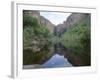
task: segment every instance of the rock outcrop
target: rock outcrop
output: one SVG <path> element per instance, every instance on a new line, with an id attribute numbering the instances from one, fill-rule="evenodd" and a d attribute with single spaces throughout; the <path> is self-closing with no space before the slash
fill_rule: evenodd
<path id="1" fill-rule="evenodd" d="M 40 16 L 40 20 L 39 20 L 41 25 L 45 27 L 47 27 L 48 31 L 49 30 L 52 34 L 54 29 L 54 24 L 53 24 L 48 20 L 42 16 Z"/>
<path id="2" fill-rule="evenodd" d="M 72 26 L 77 23 L 81 23 L 79 22 L 86 20 L 90 18 L 90 14 L 88 13 L 73 13 L 67 18 L 66 23 L 66 27 L 68 28 Z"/>
<path id="3" fill-rule="evenodd" d="M 37 18 L 38 21 L 40 25 L 44 26 L 42 27 L 47 27 L 48 31 L 49 30 L 52 34 L 54 29 L 54 24 L 53 24 L 48 20 L 42 16 L 41 16 L 39 11 L 34 11 L 36 10 L 32 11 L 34 10 L 24 10 L 23 12 L 24 14 L 32 16 Z"/>
<path id="4" fill-rule="evenodd" d="M 56 26 L 55 26 L 54 30 L 54 34 L 58 36 L 62 36 L 60 35 L 62 34 L 71 27 L 75 24 L 81 23 L 80 22 L 88 19 L 89 22 L 90 18 L 90 14 L 86 13 L 73 13 L 66 19 L 67 20 L 63 22 L 63 23 Z"/>
<path id="5" fill-rule="evenodd" d="M 54 30 L 54 34 L 55 36 L 59 36 L 60 37 L 62 33 L 63 35 L 63 32 L 65 32 L 67 28 L 65 22 L 62 24 L 58 24 L 60 25 L 55 26 Z"/>

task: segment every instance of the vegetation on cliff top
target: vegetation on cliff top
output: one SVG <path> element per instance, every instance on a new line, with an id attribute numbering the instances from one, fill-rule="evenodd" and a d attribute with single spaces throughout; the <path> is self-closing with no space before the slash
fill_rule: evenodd
<path id="1" fill-rule="evenodd" d="M 84 20 L 78 23 L 73 25 L 74 26 L 70 26 L 72 27 L 62 35 L 60 39 L 61 39 L 61 43 L 67 48 L 71 50 L 75 55 L 82 56 L 82 58 L 85 58 L 84 62 L 86 59 L 86 64 L 90 64 L 90 23 L 89 19 L 85 20 Z"/>
<path id="2" fill-rule="evenodd" d="M 42 46 L 47 44 L 47 40 L 49 44 L 50 41 L 51 40 L 49 40 L 51 36 L 51 35 L 47 28 L 39 24 L 38 20 L 34 17 L 28 15 L 24 15 L 23 18 L 23 36 L 24 40 L 23 38 L 24 42 L 24 48 L 27 47 L 31 46 L 32 44 L 34 46 L 35 43 L 37 43 L 37 45 L 42 45 Z"/>
<path id="3" fill-rule="evenodd" d="M 23 15 L 23 64 L 30 64 L 39 63 L 37 64 L 41 63 L 46 60 L 51 56 L 47 54 L 49 50 L 49 46 L 51 45 L 51 39 L 50 41 L 51 37 L 51 34 L 46 27 L 43 26 L 39 24 L 38 20 L 34 17 L 29 15 Z"/>

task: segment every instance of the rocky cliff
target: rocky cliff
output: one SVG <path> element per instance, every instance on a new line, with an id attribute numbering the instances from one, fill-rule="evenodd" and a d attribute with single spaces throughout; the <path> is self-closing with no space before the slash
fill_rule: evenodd
<path id="1" fill-rule="evenodd" d="M 40 16 L 40 24 L 46 27 L 47 27 L 48 31 L 49 30 L 52 34 L 54 29 L 54 24 L 53 24 L 48 20 L 42 16 Z"/>
<path id="2" fill-rule="evenodd" d="M 86 13 L 73 13 L 67 18 L 66 23 L 66 27 L 68 28 L 72 26 L 77 23 L 77 24 L 80 23 L 80 22 L 85 20 L 90 19 L 90 14 Z"/>
<path id="3" fill-rule="evenodd" d="M 73 13 L 66 19 L 67 20 L 63 22 L 63 23 L 56 26 L 55 25 L 55 30 L 54 31 L 55 35 L 58 35 L 59 36 L 63 33 L 68 29 L 74 25 L 75 24 L 81 23 L 80 22 L 88 19 L 89 22 L 90 18 L 90 14 L 86 13 Z"/>
<path id="4" fill-rule="evenodd" d="M 47 28 L 51 33 L 53 33 L 54 28 L 54 24 L 53 24 L 48 20 L 42 16 L 41 16 L 39 11 L 28 10 L 24 10 L 23 12 L 24 14 L 32 16 L 37 18 L 38 22 L 44 27 L 48 27 Z"/>

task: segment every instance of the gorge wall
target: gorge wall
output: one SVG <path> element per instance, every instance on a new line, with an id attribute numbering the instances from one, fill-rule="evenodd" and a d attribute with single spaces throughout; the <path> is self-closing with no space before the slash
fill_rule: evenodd
<path id="1" fill-rule="evenodd" d="M 41 16 L 39 11 L 26 10 L 24 10 L 23 13 L 24 14 L 32 16 L 37 18 L 38 21 L 42 26 L 47 27 L 48 31 L 49 30 L 52 34 L 54 29 L 54 24 L 53 24 L 48 20 L 42 16 Z"/>
<path id="2" fill-rule="evenodd" d="M 56 26 L 55 25 L 54 34 L 60 36 L 62 34 L 68 29 L 74 25 L 79 23 L 85 20 L 89 20 L 88 21 L 90 20 L 90 14 L 86 13 L 85 14 L 83 13 L 73 13 L 66 19 L 67 20 L 63 22 L 63 23 Z"/>

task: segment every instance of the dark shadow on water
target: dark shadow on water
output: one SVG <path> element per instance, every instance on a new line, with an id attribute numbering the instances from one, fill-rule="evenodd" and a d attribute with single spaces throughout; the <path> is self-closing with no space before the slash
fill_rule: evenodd
<path id="1" fill-rule="evenodd" d="M 36 53 L 34 53 L 30 50 L 24 50 L 24 54 L 23 59 L 24 63 L 23 61 L 24 65 L 24 69 L 28 69 L 39 68 L 52 68 L 61 67 L 65 67 L 80 66 L 90 66 L 90 64 L 89 64 L 90 62 L 88 62 L 90 58 L 83 55 L 77 55 L 72 52 L 71 49 L 68 49 L 64 47 L 61 43 L 58 43 L 53 45 L 54 47 L 52 49 L 46 50 L 45 49 L 40 51 Z"/>

